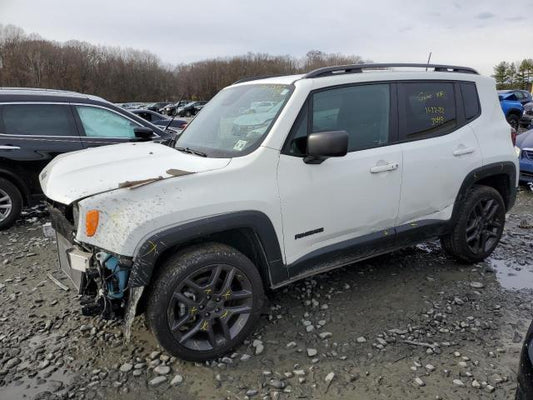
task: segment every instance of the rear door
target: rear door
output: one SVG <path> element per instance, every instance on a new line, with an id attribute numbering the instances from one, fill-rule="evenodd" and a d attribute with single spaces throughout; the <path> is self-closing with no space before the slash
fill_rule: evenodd
<path id="1" fill-rule="evenodd" d="M 83 148 L 71 109 L 69 104 L 53 103 L 11 103 L 0 105 L 0 165 L 13 171 L 25 182 L 32 194 L 41 193 L 38 177 L 40 172 L 56 155 L 68 152 L 80 150 Z"/>
<path id="2" fill-rule="evenodd" d="M 450 218 L 454 203 L 461 185 L 468 173 L 482 165 L 482 156 L 473 131 L 467 123 L 479 116 L 479 104 L 474 83 L 462 83 L 450 81 L 435 81 L 412 81 L 399 83 L 398 99 L 399 105 L 400 139 L 403 152 L 403 172 L 400 205 L 397 226 L 419 221 L 446 220 Z M 465 108 L 462 92 L 465 97 L 472 99 Z"/>

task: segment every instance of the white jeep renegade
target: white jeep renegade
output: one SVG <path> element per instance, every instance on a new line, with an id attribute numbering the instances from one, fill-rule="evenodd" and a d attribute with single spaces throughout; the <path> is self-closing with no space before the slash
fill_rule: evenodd
<path id="1" fill-rule="evenodd" d="M 160 344 L 170 353 L 188 360 L 204 360 L 220 356 L 242 342 L 255 328 L 261 311 L 265 288 L 277 288 L 305 277 L 439 236 L 445 251 L 462 262 L 475 263 L 489 256 L 497 245 L 504 226 L 506 211 L 512 207 L 516 196 L 518 162 L 511 138 L 511 130 L 500 108 L 493 80 L 464 67 L 409 64 L 374 64 L 322 68 L 307 74 L 241 81 L 220 91 L 205 107 L 172 147 L 151 143 L 130 143 L 85 150 L 57 157 L 40 175 L 41 185 L 49 201 L 53 226 L 57 233 L 60 264 L 82 293 L 83 312 L 111 317 L 126 316 L 128 326 L 136 313 L 142 312 Z"/>

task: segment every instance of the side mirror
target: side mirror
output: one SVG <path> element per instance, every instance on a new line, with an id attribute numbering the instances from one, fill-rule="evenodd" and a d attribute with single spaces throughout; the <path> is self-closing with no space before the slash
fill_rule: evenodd
<path id="1" fill-rule="evenodd" d="M 304 162 L 310 164 L 320 164 L 328 158 L 331 157 L 341 157 L 347 154 L 348 148 L 348 133 L 343 130 L 341 131 L 333 131 L 310 133 L 307 139 L 307 155 L 304 159 Z"/>
<path id="2" fill-rule="evenodd" d="M 135 138 L 139 141 L 149 141 L 152 139 L 153 135 L 153 130 L 147 127 L 136 127 L 135 129 L 134 127 L 134 132 Z"/>

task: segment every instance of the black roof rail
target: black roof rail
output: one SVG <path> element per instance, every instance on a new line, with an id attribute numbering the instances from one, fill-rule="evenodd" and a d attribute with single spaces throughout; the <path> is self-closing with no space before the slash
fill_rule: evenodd
<path id="1" fill-rule="evenodd" d="M 309 72 L 301 78 L 305 79 L 323 77 L 346 73 L 361 73 L 365 69 L 378 69 L 376 70 L 392 68 L 423 68 L 427 70 L 429 68 L 436 72 L 451 72 L 462 73 L 479 74 L 477 71 L 471 68 L 467 67 L 448 65 L 434 64 L 410 63 L 376 63 L 374 64 L 360 64 L 344 65 L 320 68 Z"/>

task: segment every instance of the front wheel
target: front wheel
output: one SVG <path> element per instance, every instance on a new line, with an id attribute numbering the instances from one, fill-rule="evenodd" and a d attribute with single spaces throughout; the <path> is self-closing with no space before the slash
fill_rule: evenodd
<path id="1" fill-rule="evenodd" d="M 468 193 L 465 200 L 460 206 L 455 223 L 451 233 L 441 238 L 442 247 L 447 253 L 464 262 L 473 263 L 482 261 L 492 253 L 501 238 L 505 221 L 505 205 L 499 192 L 492 187 L 476 185 Z"/>
<path id="2" fill-rule="evenodd" d="M 149 325 L 161 346 L 171 354 L 186 360 L 195 361 L 203 361 L 221 356 L 242 342 L 252 331 L 258 322 L 264 299 L 263 283 L 257 269 L 247 257 L 233 248 L 219 243 L 208 243 L 189 247 L 175 254 L 164 263 L 150 291 L 146 314 Z"/>

